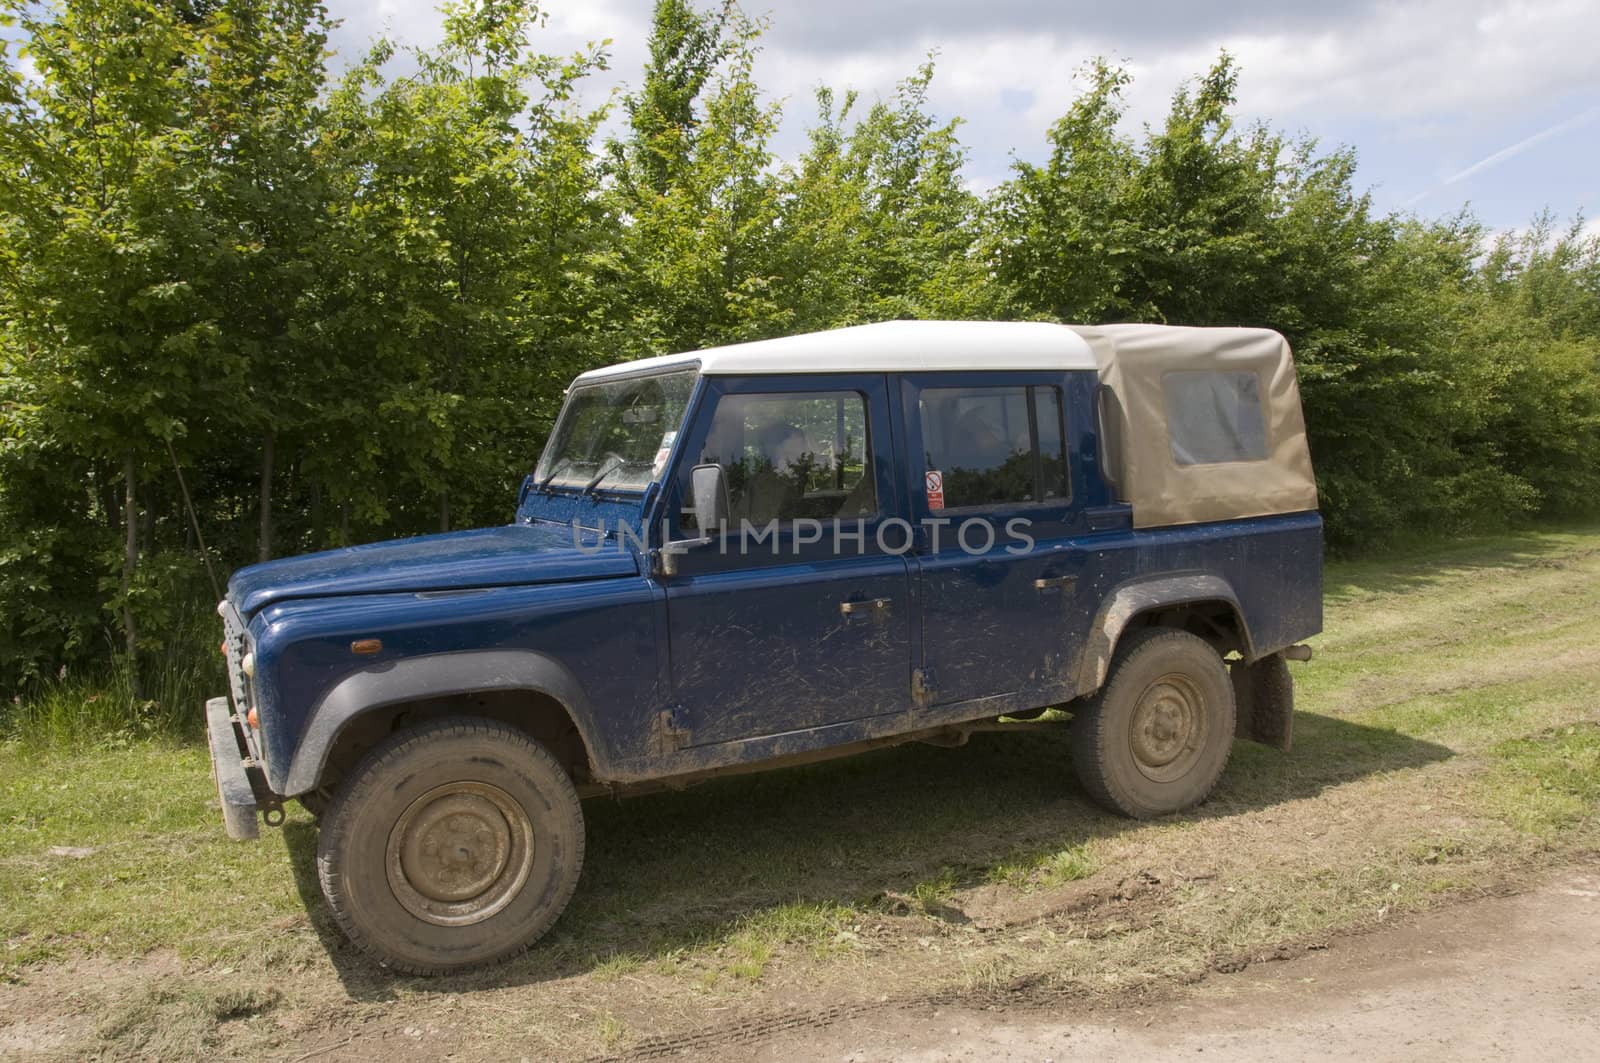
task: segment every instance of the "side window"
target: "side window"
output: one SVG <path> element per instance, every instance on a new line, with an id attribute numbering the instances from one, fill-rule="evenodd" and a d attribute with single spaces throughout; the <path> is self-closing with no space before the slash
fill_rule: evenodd
<path id="1" fill-rule="evenodd" d="M 1264 460 L 1267 456 L 1266 433 L 1256 373 L 1246 372 L 1173 371 L 1162 377 L 1173 460 L 1180 466 Z"/>
<path id="2" fill-rule="evenodd" d="M 931 508 L 956 508 L 1067 499 L 1070 495 L 1063 427 L 1061 392 L 1057 387 L 1010 387 L 927 388 L 920 392 L 919 409 Z M 942 498 L 930 488 L 942 483 Z"/>
<path id="3" fill-rule="evenodd" d="M 1121 421 L 1116 396 L 1107 385 L 1099 385 L 1096 390 L 1096 411 L 1100 473 L 1105 482 L 1112 488 L 1113 497 L 1125 498 L 1121 481 L 1123 456 L 1121 434 Z"/>
<path id="4" fill-rule="evenodd" d="M 699 463 L 720 463 L 727 471 L 731 522 L 747 520 L 756 525 L 807 518 L 851 520 L 876 516 L 878 509 L 867 428 L 865 396 L 853 391 L 828 392 L 725 395 L 719 400 Z M 695 526 L 692 513 L 683 517 L 686 529 Z"/>

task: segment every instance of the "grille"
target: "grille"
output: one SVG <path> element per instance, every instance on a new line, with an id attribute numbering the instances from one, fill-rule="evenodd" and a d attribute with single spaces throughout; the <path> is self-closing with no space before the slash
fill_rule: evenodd
<path id="1" fill-rule="evenodd" d="M 244 625 L 237 609 L 231 601 L 226 601 L 221 611 L 224 631 L 224 641 L 230 696 L 234 710 L 242 725 L 253 702 L 251 684 L 242 667 L 242 660 L 249 647 Z M 252 754 L 259 759 L 258 736 L 247 724 L 240 727 Z"/>

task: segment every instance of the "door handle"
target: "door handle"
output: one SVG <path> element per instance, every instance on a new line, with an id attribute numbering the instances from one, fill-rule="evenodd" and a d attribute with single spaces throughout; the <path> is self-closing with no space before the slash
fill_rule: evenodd
<path id="1" fill-rule="evenodd" d="M 1038 578 L 1034 580 L 1034 587 L 1038 590 L 1043 591 L 1055 589 L 1072 589 L 1076 585 L 1077 577 L 1072 575 Z"/>
<path id="2" fill-rule="evenodd" d="M 847 601 L 840 603 L 840 613 L 846 616 L 850 616 L 860 612 L 865 613 L 880 614 L 888 612 L 892 604 L 892 598 L 878 598 L 865 601 Z"/>

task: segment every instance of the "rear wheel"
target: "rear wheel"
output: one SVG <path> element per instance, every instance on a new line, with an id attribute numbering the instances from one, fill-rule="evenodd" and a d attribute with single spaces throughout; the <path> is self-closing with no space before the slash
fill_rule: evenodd
<path id="1" fill-rule="evenodd" d="M 319 879 L 334 916 L 351 941 L 384 964 L 414 974 L 433 974 L 495 962 L 523 951 L 551 927 L 569 901 L 581 872 L 585 843 L 581 806 L 568 775 L 549 752 L 522 732 L 501 723 L 479 719 L 444 720 L 399 733 L 372 750 L 343 781 L 323 817 L 318 850 Z"/>
<path id="2" fill-rule="evenodd" d="M 1074 716 L 1072 731 L 1073 757 L 1078 776 L 1097 804 L 1133 818 L 1146 818 L 1191 808 L 1207 798 L 1225 768 L 1235 731 L 1233 689 L 1221 657 L 1207 642 L 1185 631 L 1153 628 L 1130 635 L 1118 649 L 1106 684 Z"/>

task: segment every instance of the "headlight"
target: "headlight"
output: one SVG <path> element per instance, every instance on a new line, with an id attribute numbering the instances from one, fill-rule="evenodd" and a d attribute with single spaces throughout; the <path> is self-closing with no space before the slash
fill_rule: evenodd
<path id="1" fill-rule="evenodd" d="M 241 669 L 246 676 L 253 678 L 255 671 L 255 660 L 253 652 L 247 652 L 243 657 L 240 665 Z"/>

